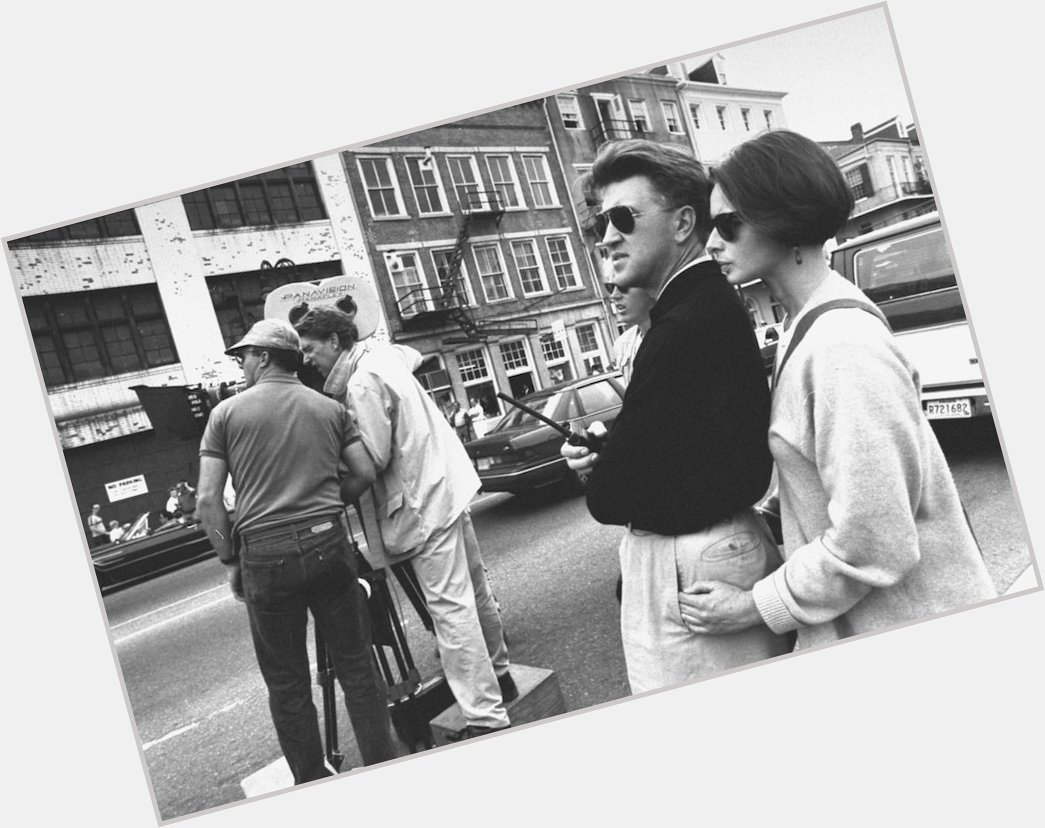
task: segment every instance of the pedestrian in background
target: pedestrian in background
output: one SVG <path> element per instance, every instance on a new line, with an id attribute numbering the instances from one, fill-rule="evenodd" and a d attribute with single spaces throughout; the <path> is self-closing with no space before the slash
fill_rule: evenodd
<path id="1" fill-rule="evenodd" d="M 715 170 L 711 209 L 715 229 L 707 246 L 733 286 L 759 277 L 788 313 L 778 349 L 769 442 L 778 472 L 785 559 L 783 565 L 750 587 L 710 579 L 688 586 L 678 598 L 688 626 L 712 639 L 746 630 L 797 631 L 797 647 L 809 647 L 964 607 L 996 595 L 969 527 L 945 458 L 921 405 L 919 376 L 873 304 L 858 288 L 828 267 L 823 245 L 843 227 L 853 206 L 852 195 L 834 160 L 815 142 L 790 131 L 773 131 L 738 146 Z M 824 310 L 838 299 L 855 305 Z M 815 317 L 801 340 L 796 332 Z"/>
<path id="2" fill-rule="evenodd" d="M 94 547 L 99 546 L 109 542 L 109 537 L 106 531 L 105 523 L 100 513 L 100 504 L 93 504 L 92 509 L 86 520 L 89 536 L 89 546 Z"/>
<path id="3" fill-rule="evenodd" d="M 226 570 L 233 594 L 245 603 L 257 660 L 269 694 L 269 707 L 280 744 L 297 785 L 333 774 L 325 764 L 317 713 L 314 705 L 306 639 L 309 610 L 322 634 L 345 701 L 364 764 L 371 765 L 398 756 L 391 730 L 386 687 L 373 658 L 364 595 L 349 542 L 344 510 L 374 479 L 374 468 L 348 412 L 341 405 L 305 387 L 295 375 L 300 359 L 298 336 L 286 322 L 263 319 L 226 352 L 237 359 L 244 373 L 247 388 L 213 410 L 201 442 L 198 508 L 203 526 Z M 223 496 L 230 471 L 236 482 L 235 526 L 231 522 Z"/>

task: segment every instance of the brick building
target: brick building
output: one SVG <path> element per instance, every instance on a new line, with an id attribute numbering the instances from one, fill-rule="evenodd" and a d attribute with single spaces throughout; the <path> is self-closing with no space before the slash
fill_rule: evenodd
<path id="1" fill-rule="evenodd" d="M 393 339 L 419 350 L 427 359 L 417 375 L 441 406 L 478 400 L 490 419 L 504 412 L 496 391 L 515 396 L 609 368 L 611 335 L 599 284 L 586 260 L 555 144 L 540 99 L 416 132 L 342 154 L 363 227 L 366 249 L 374 268 Z"/>

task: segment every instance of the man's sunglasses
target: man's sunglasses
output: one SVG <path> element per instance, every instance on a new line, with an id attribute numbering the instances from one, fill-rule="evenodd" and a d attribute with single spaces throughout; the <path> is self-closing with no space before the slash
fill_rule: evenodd
<path id="1" fill-rule="evenodd" d="M 713 217 L 712 222 L 715 229 L 723 240 L 727 242 L 731 242 L 735 241 L 740 228 L 744 223 L 737 212 L 723 212 Z"/>
<path id="2" fill-rule="evenodd" d="M 233 355 L 233 358 L 240 367 L 242 367 L 247 356 L 258 353 L 258 350 L 251 348 L 244 348 Z"/>
<path id="3" fill-rule="evenodd" d="M 612 296 L 615 290 L 620 292 L 622 295 L 627 293 L 630 287 L 623 286 L 611 281 L 607 281 L 603 283 L 607 295 Z"/>
<path id="4" fill-rule="evenodd" d="M 607 229 L 611 223 L 621 233 L 625 235 L 632 233 L 636 225 L 636 217 L 656 212 L 664 212 L 676 209 L 675 207 L 670 207 L 644 211 L 636 211 L 626 205 L 618 205 L 596 214 L 593 220 L 593 228 L 599 239 L 603 238 Z"/>

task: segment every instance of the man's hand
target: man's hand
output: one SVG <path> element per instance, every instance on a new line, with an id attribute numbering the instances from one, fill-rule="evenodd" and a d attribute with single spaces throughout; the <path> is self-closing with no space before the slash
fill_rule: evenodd
<path id="1" fill-rule="evenodd" d="M 234 597 L 241 602 L 245 602 L 242 584 L 242 575 L 239 560 L 235 562 L 224 564 L 228 583 Z"/>
<path id="2" fill-rule="evenodd" d="M 762 619 L 755 604 L 752 592 L 740 589 L 730 584 L 718 581 L 695 582 L 687 591 L 677 593 L 683 621 L 692 632 L 706 634 L 723 634 L 739 632 L 761 623 Z"/>
<path id="3" fill-rule="evenodd" d="M 575 446 L 568 443 L 563 443 L 559 453 L 567 460 L 568 467 L 575 472 L 582 475 L 589 473 L 599 458 L 599 454 L 591 452 L 587 447 L 581 446 Z"/>

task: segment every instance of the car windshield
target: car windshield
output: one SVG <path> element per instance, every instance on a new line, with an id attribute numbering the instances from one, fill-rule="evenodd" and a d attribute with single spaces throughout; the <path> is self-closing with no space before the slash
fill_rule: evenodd
<path id="1" fill-rule="evenodd" d="M 560 409 L 560 404 L 566 391 L 559 391 L 548 395 L 525 398 L 522 402 L 539 413 L 554 420 L 556 411 Z M 493 428 L 492 433 L 521 427 L 538 425 L 539 421 L 531 415 L 506 403 L 510 410 Z M 576 416 L 576 410 L 572 414 L 567 411 L 567 417 Z M 573 402 L 571 397 L 571 407 L 573 407 Z"/>
<path id="2" fill-rule="evenodd" d="M 126 541 L 144 537 L 148 534 L 149 529 L 149 525 L 148 521 L 149 513 L 147 512 L 141 514 L 121 538 L 121 541 Z"/>
<path id="3" fill-rule="evenodd" d="M 907 297 L 956 286 L 954 271 L 940 227 L 926 232 L 882 243 L 857 253 L 854 261 L 857 286 L 873 301 L 880 302 Z"/>

